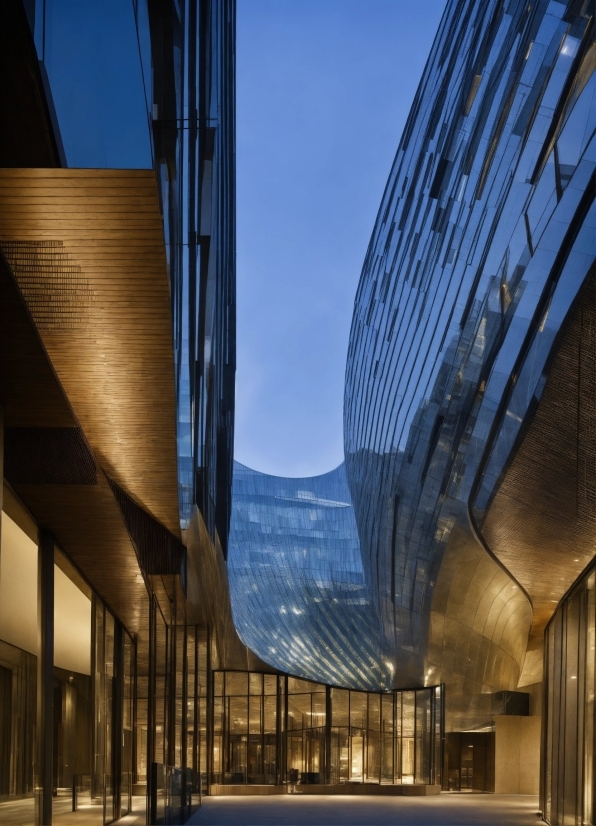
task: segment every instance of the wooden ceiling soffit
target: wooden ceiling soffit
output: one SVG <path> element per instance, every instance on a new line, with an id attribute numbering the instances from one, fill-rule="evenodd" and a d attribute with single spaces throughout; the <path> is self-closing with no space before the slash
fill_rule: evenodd
<path id="1" fill-rule="evenodd" d="M 548 379 L 533 420 L 494 497 L 482 527 L 482 533 L 492 551 L 526 590 L 532 599 L 534 613 L 529 648 L 533 649 L 541 644 L 544 629 L 562 597 L 596 553 L 596 278 L 592 276 L 579 297 L 552 363 Z"/>
<path id="2" fill-rule="evenodd" d="M 122 516 L 105 475 L 99 471 L 96 485 L 17 484 L 12 486 L 18 496 L 43 527 L 50 532 L 84 577 L 130 632 L 145 639 L 148 633 L 149 599 L 144 579 Z"/>
<path id="3" fill-rule="evenodd" d="M 97 475 L 95 463 L 80 428 L 34 427 L 6 427 L 4 435 L 5 442 L 4 473 L 11 485 L 28 484 L 97 485 Z"/>
<path id="4" fill-rule="evenodd" d="M 130 536 L 134 544 L 141 567 L 148 576 L 159 575 L 179 576 L 184 584 L 186 575 L 186 550 L 182 542 L 140 507 L 112 480 L 107 478 L 115 498 L 120 508 Z"/>
<path id="5" fill-rule="evenodd" d="M 77 422 L 43 347 L 8 265 L 0 252 L 0 403 L 4 407 L 4 427 L 46 428 L 50 427 L 70 429 L 78 426 Z"/>
<path id="6" fill-rule="evenodd" d="M 150 170 L 14 169 L 0 169 L 0 244 L 73 410 L 98 461 L 118 486 L 179 539 L 174 369 L 170 299 L 162 222 L 154 171 Z"/>
<path id="7" fill-rule="evenodd" d="M 36 522 L 51 533 L 72 562 L 130 631 L 145 640 L 148 626 L 148 597 L 143 574 L 123 516 L 104 473 L 99 468 L 44 349 L 43 344 L 6 262 L 0 254 L 0 402 L 4 409 L 5 477 Z"/>

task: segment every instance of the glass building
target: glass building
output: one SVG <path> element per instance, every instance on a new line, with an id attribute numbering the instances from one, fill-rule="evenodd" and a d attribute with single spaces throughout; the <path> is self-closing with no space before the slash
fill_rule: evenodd
<path id="1" fill-rule="evenodd" d="M 233 515 L 228 565 L 234 622 L 244 642 L 265 661 L 285 672 L 352 688 L 379 690 L 390 687 L 391 675 L 378 656 L 377 640 L 378 634 L 363 573 L 356 521 L 343 465 L 324 475 L 307 479 L 274 477 L 254 471 L 236 462 L 234 466 Z"/>
<path id="2" fill-rule="evenodd" d="M 152 823 L 185 823 L 207 785 L 207 710 L 211 636 L 197 603 L 197 554 L 187 543 L 187 533 L 201 529 L 202 547 L 226 553 L 230 514 L 235 368 L 235 1 L 80 3 L 69 0 L 6 1 L 0 12 L 0 281 L 0 462 L 3 471 L 0 577 L 0 824 L 58 824 L 86 816 L 89 823 L 111 823 L 132 812 Z"/>
<path id="3" fill-rule="evenodd" d="M 594 312 L 596 96 L 592 15 L 588 3 L 505 3 L 495 2 L 448 3 L 391 169 L 364 263 L 356 297 L 347 357 L 344 411 L 345 464 L 339 468 L 349 491 L 341 497 L 355 524 L 341 551 L 327 542 L 332 510 L 309 516 L 306 502 L 333 474 L 301 480 L 275 479 L 236 465 L 229 567 L 233 610 L 240 636 L 268 663 L 310 679 L 326 679 L 333 658 L 349 665 L 341 685 L 354 686 L 356 658 L 372 654 L 366 688 L 397 689 L 444 684 L 447 740 L 444 787 L 538 793 L 539 735 L 545 629 L 558 603 L 593 556 L 596 536 L 594 460 Z M 355 559 L 367 619 L 364 634 L 350 633 L 358 609 L 347 599 L 319 600 L 313 582 L 341 582 Z M 532 777 L 504 778 L 507 717 L 517 718 Z M 579 790 L 561 815 L 563 803 L 542 804 L 549 823 L 563 823 L 583 806 Z M 559 755 L 563 735 L 550 710 L 543 721 Z M 487 756 L 482 766 L 466 754 L 473 735 Z M 554 765 L 541 773 L 547 799 L 556 782 Z M 566 668 L 551 655 L 545 662 L 561 677 Z M 574 787 L 591 795 L 583 775 Z M 575 738 L 579 717 L 568 723 Z M 313 655 L 312 637 L 321 640 Z"/>
<path id="4" fill-rule="evenodd" d="M 596 318 L 595 238 L 596 96 L 593 10 L 586 1 L 449 0 L 390 172 L 358 285 L 347 356 L 344 413 L 345 462 L 312 479 L 279 479 L 233 462 L 235 337 L 235 0 L 137 0 L 86 5 L 70 0 L 6 0 L 0 6 L 0 459 L 2 466 L 0 556 L 0 824 L 60 826 L 84 817 L 102 826 L 130 815 L 154 824 L 187 822 L 204 794 L 255 792 L 425 794 L 448 790 L 537 794 L 540 780 L 542 817 L 554 824 L 594 821 L 594 542 L 596 538 Z"/>

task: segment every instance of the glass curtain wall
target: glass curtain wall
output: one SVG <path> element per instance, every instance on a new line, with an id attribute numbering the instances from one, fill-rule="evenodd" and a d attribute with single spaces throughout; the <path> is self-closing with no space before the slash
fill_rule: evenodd
<path id="1" fill-rule="evenodd" d="M 596 607 L 595 593 L 596 577 L 596 562 L 586 571 L 559 605 L 545 632 L 545 666 L 542 764 L 541 769 L 541 806 L 545 820 L 553 826 L 594 823 L 596 787 L 594 755 L 595 717 L 594 695 L 595 691 Z"/>
<path id="2" fill-rule="evenodd" d="M 275 675 L 241 672 L 228 672 L 216 671 L 214 677 L 213 782 L 237 784 L 274 784 L 279 782 L 280 768 L 278 750 L 279 701 L 279 678 Z"/>
<path id="3" fill-rule="evenodd" d="M 52 763 L 51 816 L 55 826 L 77 821 L 83 811 L 86 823 L 103 826 L 131 810 L 136 648 L 130 636 L 91 589 L 59 548 L 53 547 L 53 574 L 46 586 L 45 597 L 53 600 L 53 649 L 51 725 L 45 728 L 51 740 Z M 35 737 L 39 727 L 37 718 L 38 672 L 37 604 L 39 595 L 37 527 L 29 524 L 13 502 L 15 520 L 3 511 L 0 557 L 0 825 L 29 826 L 36 822 L 34 791 Z"/>
<path id="4" fill-rule="evenodd" d="M 442 720 L 441 687 L 412 691 L 397 691 L 380 694 L 331 688 L 331 783 L 361 782 L 376 783 L 430 784 L 437 782 L 442 743 Z"/>
<path id="5" fill-rule="evenodd" d="M 35 815 L 33 766 L 34 762 L 37 697 L 37 656 L 38 650 L 37 627 L 37 534 L 35 524 L 26 532 L 3 510 L 1 518 L 0 561 L 0 824 L 33 824 Z"/>
<path id="6" fill-rule="evenodd" d="M 325 782 L 326 756 L 326 737 L 327 705 L 326 686 L 288 676 L 286 697 L 287 745 L 287 772 L 295 772 L 294 776 L 303 783 L 318 783 Z"/>
<path id="7" fill-rule="evenodd" d="M 53 822 L 59 824 L 72 815 L 74 794 L 74 808 L 83 807 L 87 810 L 90 823 L 102 824 L 103 806 L 93 805 L 91 798 L 91 768 L 93 713 L 93 599 L 91 590 L 78 574 L 61 551 L 55 547 L 53 580 L 54 606 L 53 699 L 52 717 L 53 763 L 52 782 L 53 786 L 52 807 Z"/>
<path id="8" fill-rule="evenodd" d="M 213 675 L 213 762 L 211 782 L 215 784 L 277 784 L 286 782 L 306 784 L 381 783 L 439 784 L 442 761 L 443 711 L 441 687 L 381 693 L 355 691 L 332 687 L 292 677 L 245 672 L 215 671 Z"/>
<path id="9" fill-rule="evenodd" d="M 197 632 L 198 640 L 198 682 L 197 705 L 197 769 L 200 779 L 200 791 L 206 793 L 208 784 L 208 756 L 209 752 L 208 743 L 208 694 L 210 686 L 208 675 L 210 671 L 208 656 L 210 648 L 209 643 L 209 635 L 207 630 L 202 629 Z"/>
<path id="10" fill-rule="evenodd" d="M 128 813 L 132 806 L 132 760 L 135 658 L 136 654 L 134 642 L 99 598 L 94 595 L 93 602 L 93 773 L 90 779 L 90 806 L 102 810 L 102 818 L 99 822 L 109 823 Z M 79 807 L 82 801 L 79 791 Z"/>
<path id="11" fill-rule="evenodd" d="M 149 766 L 148 799 L 148 811 L 152 823 L 173 822 L 185 822 L 200 801 L 201 788 L 200 777 L 207 733 L 205 697 L 207 658 L 205 632 L 196 625 L 187 626 L 183 609 L 177 617 L 176 600 L 172 605 L 168 623 L 157 599 L 152 597 L 151 622 L 150 666 L 148 696 L 148 725 L 145 735 L 147 745 L 145 764 Z M 137 731 L 137 742 L 143 741 Z M 142 759 L 137 755 L 137 766 Z"/>
<path id="12" fill-rule="evenodd" d="M 163 209 L 165 240 L 171 284 L 178 418 L 179 505 L 182 530 L 186 529 L 196 504 L 214 542 L 217 535 L 226 555 L 229 524 L 232 463 L 235 356 L 235 184 L 234 161 L 235 133 L 235 0 L 220 0 L 216 3 L 182 0 L 178 3 L 157 4 L 142 0 L 133 0 L 133 5 L 153 155 Z"/>

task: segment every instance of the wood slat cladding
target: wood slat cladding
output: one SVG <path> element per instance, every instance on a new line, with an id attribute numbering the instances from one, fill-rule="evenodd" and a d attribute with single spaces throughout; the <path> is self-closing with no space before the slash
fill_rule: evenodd
<path id="1" fill-rule="evenodd" d="M 104 474 L 97 467 L 58 379 L 52 368 L 42 342 L 4 258 L 0 254 L 0 402 L 4 406 L 8 457 L 6 474 L 18 497 L 40 526 L 51 533 L 71 561 L 132 633 L 138 633 L 143 646 L 148 642 L 148 597 L 142 572 L 121 512 Z M 10 456 L 17 441 L 21 442 L 16 455 Z M 62 466 L 66 451 L 70 471 Z M 48 453 L 48 442 L 54 444 Z M 58 458 L 56 448 L 63 450 Z"/>
<path id="2" fill-rule="evenodd" d="M 53 535 L 60 546 L 99 595 L 123 623 L 131 634 L 139 634 L 145 641 L 148 637 L 148 622 L 149 600 L 144 580 L 123 518 L 105 475 L 99 472 L 97 485 L 14 485 L 15 492 L 41 525 Z"/>
<path id="3" fill-rule="evenodd" d="M 482 531 L 489 547 L 525 588 L 532 598 L 534 613 L 529 648 L 539 647 L 544 629 L 561 598 L 596 553 L 596 280 L 593 275 L 580 295 L 553 361 L 549 376 L 534 418 L 490 506 Z"/>
<path id="4" fill-rule="evenodd" d="M 10 427 L 5 429 L 5 457 L 4 474 L 12 486 L 22 484 L 97 485 L 97 478 L 95 463 L 79 428 L 33 428 L 29 427 L 21 428 Z"/>
<path id="5" fill-rule="evenodd" d="M 119 505 L 129 533 L 134 544 L 141 567 L 148 576 L 157 575 L 179 575 L 185 582 L 186 551 L 180 540 L 154 519 L 134 502 L 113 480 L 108 479 L 110 486 Z"/>
<path id="6" fill-rule="evenodd" d="M 0 242 L 12 267 L 57 375 L 99 463 L 116 483 L 176 536 L 180 537 L 178 507 L 173 346 L 169 288 L 161 215 L 155 178 L 152 170 L 0 169 Z"/>
<path id="7" fill-rule="evenodd" d="M 4 256 L 0 252 L 0 402 L 4 409 L 5 427 L 74 427 L 78 424 L 64 395 L 20 294 Z"/>
<path id="8" fill-rule="evenodd" d="M 88 280 L 81 274 L 81 268 L 64 249 L 62 242 L 48 241 L 36 242 L 4 241 L 1 246 L 39 331 L 55 330 L 74 330 L 84 328 L 88 317 L 89 305 L 93 302 L 94 292 L 90 289 Z"/>

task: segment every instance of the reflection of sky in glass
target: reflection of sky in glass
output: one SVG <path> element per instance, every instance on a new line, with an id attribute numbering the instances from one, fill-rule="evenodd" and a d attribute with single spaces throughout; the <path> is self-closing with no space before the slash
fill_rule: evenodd
<path id="1" fill-rule="evenodd" d="M 217 529 L 225 551 L 229 519 L 233 418 L 235 263 L 234 107 L 235 77 L 230 62 L 233 51 L 233 0 L 214 3 L 203 17 L 185 13 L 186 4 L 168 9 L 164 29 L 159 4 L 152 6 L 149 0 L 103 0 L 95 3 L 76 0 L 36 0 L 34 37 L 43 72 L 47 75 L 68 167 L 155 168 L 161 206 L 171 292 L 176 380 L 179 504 L 182 529 L 186 528 L 197 503 L 213 540 Z M 201 132 L 207 126 L 211 140 Z"/>
<path id="2" fill-rule="evenodd" d="M 373 604 L 396 606 L 383 614 L 383 640 L 390 645 L 392 630 L 408 612 L 410 633 L 397 648 L 423 650 L 425 629 L 444 548 L 455 522 L 467 523 L 467 503 L 480 468 L 485 469 L 481 501 L 486 507 L 515 442 L 515 437 L 543 388 L 548 357 L 557 333 L 594 260 L 594 221 L 585 206 L 596 159 L 593 67 L 586 52 L 578 54 L 589 18 L 567 14 L 562 4 L 515 10 L 500 14 L 498 2 L 476 2 L 462 15 L 453 2 L 430 58 L 388 182 L 362 272 L 355 305 L 348 358 L 344 416 L 346 465 L 361 541 L 363 564 Z M 573 61 L 582 58 L 575 83 L 568 84 Z M 484 456 L 490 444 L 495 444 L 490 461 Z"/>
<path id="3" fill-rule="evenodd" d="M 144 83 L 139 57 L 139 48 L 132 3 L 118 0 L 103 0 L 100 4 L 76 0 L 47 0 L 38 4 L 35 32 L 36 45 L 48 75 L 68 166 L 104 168 L 149 168 L 153 166 Z"/>
<path id="4" fill-rule="evenodd" d="M 595 220 L 592 207 L 596 150 L 595 81 L 584 35 L 589 20 L 557 3 L 504 10 L 497 0 L 478 0 L 461 7 L 452 1 L 434 46 L 388 180 L 357 290 L 347 361 L 344 416 L 345 469 L 359 537 L 363 587 L 371 618 L 372 656 L 394 668 L 395 684 L 422 684 L 434 587 L 454 525 L 468 525 L 468 500 L 478 492 L 481 509 L 490 501 L 523 423 L 531 416 L 545 384 L 551 347 L 594 260 Z M 268 578 L 283 570 L 296 594 L 307 580 L 293 552 L 276 553 L 260 531 L 250 540 L 269 549 Z M 327 616 L 341 626 L 343 605 L 329 603 Z M 295 528 L 278 521 L 277 532 L 297 537 Z M 261 569 L 250 573 L 257 589 L 261 587 Z M 334 548 L 329 578 L 339 556 Z M 262 624 L 274 628 L 272 616 Z"/>
<path id="5" fill-rule="evenodd" d="M 378 661 L 374 617 L 365 588 L 355 519 L 343 465 L 327 474 L 305 479 L 275 477 L 252 470 L 236 462 L 234 466 L 233 509 L 228 564 L 234 621 L 243 641 L 264 660 L 285 671 L 310 678 L 317 676 L 332 683 L 362 688 L 376 685 L 385 678 Z"/>

